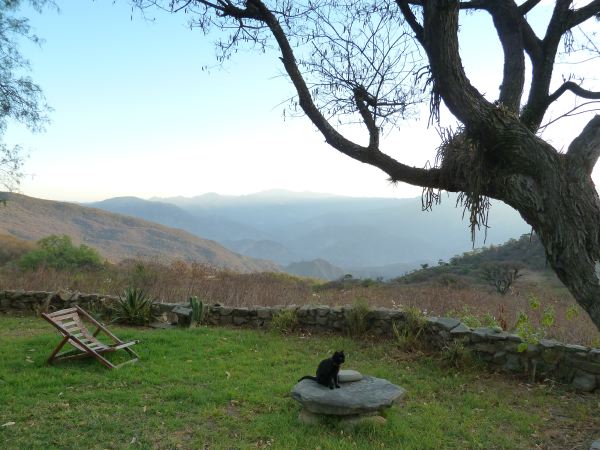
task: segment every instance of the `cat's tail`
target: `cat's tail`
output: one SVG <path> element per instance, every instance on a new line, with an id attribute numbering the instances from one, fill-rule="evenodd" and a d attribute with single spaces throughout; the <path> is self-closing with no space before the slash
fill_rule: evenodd
<path id="1" fill-rule="evenodd" d="M 303 381 L 301 380 L 307 379 L 315 381 L 319 380 L 316 378 L 318 377 L 310 376 L 304 376 L 298 380 L 298 382 Z"/>

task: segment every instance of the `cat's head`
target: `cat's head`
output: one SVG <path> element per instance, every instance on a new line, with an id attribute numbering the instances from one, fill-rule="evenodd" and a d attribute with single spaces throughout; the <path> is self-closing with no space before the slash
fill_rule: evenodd
<path id="1" fill-rule="evenodd" d="M 344 363 L 345 361 L 345 357 L 344 352 L 342 349 L 341 351 L 337 351 L 333 353 L 332 359 L 335 363 L 340 364 Z"/>

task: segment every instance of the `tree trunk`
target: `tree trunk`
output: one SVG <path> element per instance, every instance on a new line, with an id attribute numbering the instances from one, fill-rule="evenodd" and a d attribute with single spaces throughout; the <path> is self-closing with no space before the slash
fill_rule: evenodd
<path id="1" fill-rule="evenodd" d="M 545 249 L 548 262 L 559 278 L 571 292 L 576 300 L 587 312 L 596 326 L 600 329 L 600 200 L 594 184 L 587 170 L 570 163 L 568 155 L 557 155 L 556 168 L 540 170 L 539 176 L 534 177 L 515 175 L 509 176 L 511 182 L 503 183 L 503 187 L 492 196 L 504 201 L 516 209 L 533 228 L 538 235 Z"/>

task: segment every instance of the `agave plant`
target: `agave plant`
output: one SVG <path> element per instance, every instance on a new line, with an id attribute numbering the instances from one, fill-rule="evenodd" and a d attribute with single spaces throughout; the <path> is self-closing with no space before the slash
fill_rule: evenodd
<path id="1" fill-rule="evenodd" d="M 113 316 L 113 322 L 135 325 L 146 325 L 153 321 L 158 315 L 156 310 L 155 303 L 146 293 L 145 291 L 139 288 L 131 287 L 125 290 L 123 295 L 119 296 L 119 300 L 115 306 Z"/>

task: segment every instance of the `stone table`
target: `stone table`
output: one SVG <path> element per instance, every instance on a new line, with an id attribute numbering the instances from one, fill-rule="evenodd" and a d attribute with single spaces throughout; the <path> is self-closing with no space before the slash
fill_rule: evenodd
<path id="1" fill-rule="evenodd" d="M 385 419 L 378 414 L 382 411 L 392 406 L 394 402 L 401 398 L 407 392 L 402 388 L 386 380 L 369 376 L 364 376 L 358 381 L 341 383 L 341 388 L 335 389 L 330 389 L 311 380 L 303 380 L 295 385 L 291 393 L 293 398 L 303 406 L 299 419 L 306 423 L 314 423 L 324 417 L 336 417 L 350 424 L 369 422 L 384 423 Z"/>

